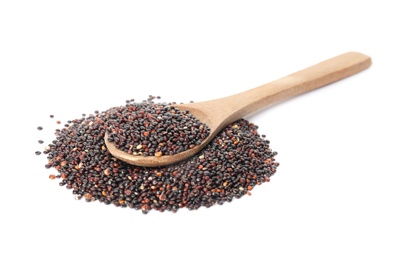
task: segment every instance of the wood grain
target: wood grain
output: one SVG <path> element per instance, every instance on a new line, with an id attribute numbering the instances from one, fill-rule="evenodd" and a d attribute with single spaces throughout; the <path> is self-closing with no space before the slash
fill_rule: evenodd
<path id="1" fill-rule="evenodd" d="M 139 156 L 132 155 L 117 149 L 113 144 L 107 141 L 107 135 L 105 135 L 105 140 L 107 147 L 113 156 L 128 163 L 139 166 L 154 167 L 172 164 L 185 159 L 197 153 L 203 148 L 227 125 L 245 116 L 262 108 L 327 85 L 355 74 L 367 68 L 371 65 L 371 58 L 366 55 L 356 52 L 349 52 L 324 61 L 317 64 L 274 81 L 252 89 L 237 94 L 222 98 L 203 102 L 176 105 L 179 109 L 188 110 L 195 116 L 210 127 L 210 135 L 198 146 L 192 149 L 173 155 L 167 155 L 159 157 L 151 156 Z"/>

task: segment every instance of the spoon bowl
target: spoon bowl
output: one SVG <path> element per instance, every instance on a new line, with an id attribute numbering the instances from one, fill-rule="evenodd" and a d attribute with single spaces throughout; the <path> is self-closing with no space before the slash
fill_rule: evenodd
<path id="1" fill-rule="evenodd" d="M 188 150 L 173 155 L 153 156 L 143 156 L 130 154 L 116 148 L 113 143 L 108 141 L 108 135 L 105 133 L 105 142 L 109 151 L 113 156 L 130 164 L 147 167 L 157 167 L 172 164 L 186 159 L 196 154 L 200 151 L 225 127 L 229 124 L 241 118 L 262 108 L 310 91 L 342 79 L 357 73 L 367 68 L 371 65 L 371 58 L 366 55 L 356 52 L 349 52 L 332 58 L 264 85 L 237 94 L 222 98 L 208 101 L 194 103 L 173 105 L 181 110 L 187 110 L 194 116 L 210 128 L 210 134 L 202 143 Z"/>

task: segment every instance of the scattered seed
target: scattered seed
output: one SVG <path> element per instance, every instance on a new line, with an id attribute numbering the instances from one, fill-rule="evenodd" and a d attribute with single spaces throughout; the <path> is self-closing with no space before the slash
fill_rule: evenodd
<path id="1" fill-rule="evenodd" d="M 145 214 L 152 210 L 176 212 L 179 208 L 187 208 L 191 210 L 230 202 L 235 198 L 239 198 L 250 193 L 254 186 L 269 181 L 279 165 L 275 160 L 277 153 L 272 151 L 267 140 L 262 139 L 257 132 L 257 126 L 243 119 L 239 120 L 228 126 L 223 130 L 198 154 L 184 161 L 156 169 L 130 165 L 115 158 L 105 148 L 104 135 L 108 130 L 121 136 L 120 130 L 124 130 L 124 125 L 120 123 L 117 111 L 124 111 L 132 106 L 139 119 L 129 118 L 130 114 L 125 115 L 125 120 L 135 120 L 144 131 L 149 133 L 148 140 L 144 139 L 135 144 L 131 144 L 127 149 L 136 147 L 137 151 L 157 156 L 169 153 L 169 150 L 157 150 L 156 146 L 162 149 L 172 149 L 174 153 L 179 141 L 184 148 L 188 143 L 190 136 L 194 136 L 207 129 L 202 125 L 185 125 L 186 129 L 195 133 L 176 132 L 177 124 L 171 124 L 162 130 L 158 130 L 158 120 L 163 121 L 162 116 L 177 115 L 181 116 L 180 112 L 170 107 L 164 112 L 165 106 L 155 105 L 152 113 L 140 112 L 132 100 L 126 106 L 114 108 L 79 119 L 70 120 L 70 125 L 55 132 L 56 138 L 45 150 L 48 160 L 45 168 L 54 168 L 58 171 L 60 179 L 59 185 L 71 190 L 76 198 L 84 197 L 88 202 L 98 200 L 108 205 L 112 204 L 119 207 L 128 207 L 140 210 Z M 49 179 L 55 179 L 56 175 L 50 174 Z M 170 140 L 169 137 L 176 137 L 176 141 Z M 239 140 L 238 144 L 234 145 L 234 140 Z M 148 126 L 144 126 L 145 121 L 149 122 Z M 166 137 L 158 137 L 159 133 Z M 159 145 L 164 142 L 164 146 Z M 132 129 L 128 132 L 137 130 Z"/>

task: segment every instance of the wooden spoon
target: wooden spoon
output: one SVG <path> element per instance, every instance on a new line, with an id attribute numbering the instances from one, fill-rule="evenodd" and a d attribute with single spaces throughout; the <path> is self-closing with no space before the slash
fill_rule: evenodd
<path id="1" fill-rule="evenodd" d="M 165 155 L 160 157 L 135 155 L 129 154 L 116 148 L 113 143 L 107 141 L 107 134 L 105 134 L 105 142 L 111 154 L 117 158 L 130 164 L 148 167 L 157 167 L 172 164 L 183 160 L 196 154 L 204 147 L 225 127 L 229 124 L 243 117 L 264 107 L 287 99 L 329 84 L 357 73 L 367 68 L 371 65 L 371 58 L 363 54 L 355 52 L 349 52 L 332 58 L 277 80 L 241 93 L 218 99 L 196 103 L 174 105 L 181 110 L 187 110 L 210 128 L 210 135 L 199 145 L 193 148 L 174 155 Z"/>

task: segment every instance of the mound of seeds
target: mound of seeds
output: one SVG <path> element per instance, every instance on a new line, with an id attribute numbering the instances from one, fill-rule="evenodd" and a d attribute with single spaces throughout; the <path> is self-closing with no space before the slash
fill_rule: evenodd
<path id="1" fill-rule="evenodd" d="M 82 198 L 89 202 L 97 200 L 106 204 L 113 204 L 119 207 L 126 207 L 141 209 L 144 214 L 153 209 L 163 212 L 164 210 L 175 212 L 180 208 L 197 209 L 202 206 L 208 207 L 226 202 L 230 202 L 235 198 L 240 198 L 246 194 L 250 195 L 250 191 L 257 185 L 268 182 L 279 164 L 274 160 L 277 153 L 270 150 L 269 141 L 262 138 L 257 131 L 258 127 L 242 119 L 229 125 L 222 131 L 198 154 L 186 160 L 176 164 L 157 168 L 147 168 L 130 165 L 113 157 L 106 148 L 104 141 L 104 135 L 109 124 L 109 115 L 122 108 L 113 108 L 107 111 L 75 120 L 71 120 L 67 126 L 55 132 L 56 138 L 43 152 L 47 154 L 48 162 L 44 167 L 57 169 L 58 175 L 52 174 L 48 178 L 61 180 L 59 185 L 71 190 L 78 200 Z M 132 104 L 126 104 L 127 110 Z"/>
<path id="2" fill-rule="evenodd" d="M 162 103 L 156 104 L 149 100 L 141 103 L 130 103 L 126 106 L 122 106 L 111 109 L 106 113 L 108 120 L 106 121 L 108 137 L 108 141 L 114 143 L 116 148 L 133 155 L 152 156 L 173 155 L 192 148 L 201 143 L 209 134 L 209 127 L 201 122 L 187 111 L 182 111 L 169 104 Z"/>

